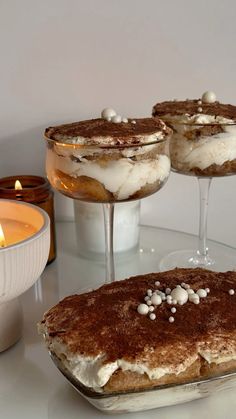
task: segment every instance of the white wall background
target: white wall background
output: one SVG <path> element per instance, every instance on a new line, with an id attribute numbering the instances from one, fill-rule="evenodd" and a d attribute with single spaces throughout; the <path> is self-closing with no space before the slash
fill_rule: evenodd
<path id="1" fill-rule="evenodd" d="M 232 0 L 142 0 L 0 0 L 0 176 L 20 174 L 44 174 L 44 160 L 45 152 L 42 134 L 45 126 L 98 116 L 103 107 L 112 106 L 122 114 L 136 117 L 150 115 L 152 106 L 155 102 L 167 99 L 200 97 L 204 90 L 214 90 L 221 101 L 236 104 L 235 70 L 236 66 L 235 42 L 236 38 L 236 2 Z M 142 201 L 142 223 L 155 225 L 197 233 L 198 201 L 197 181 L 193 178 L 173 174 L 162 191 Z M 212 185 L 209 210 L 209 236 L 236 246 L 236 176 L 224 179 L 215 179 Z M 59 219 L 72 218 L 72 200 L 57 195 L 57 214 Z"/>

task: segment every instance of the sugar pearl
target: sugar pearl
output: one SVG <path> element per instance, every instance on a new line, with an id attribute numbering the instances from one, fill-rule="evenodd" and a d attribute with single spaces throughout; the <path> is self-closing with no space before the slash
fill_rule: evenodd
<path id="1" fill-rule="evenodd" d="M 203 108 L 202 110 L 202 107 L 198 107 L 197 111 L 200 112 L 202 112 Z"/>
<path id="2" fill-rule="evenodd" d="M 208 293 L 210 293 L 210 289 L 208 288 L 207 288 L 204 290 Z"/>
<path id="3" fill-rule="evenodd" d="M 156 305 L 160 305 L 162 303 L 162 299 L 160 295 L 154 293 L 151 297 L 151 300 L 152 304 Z"/>
<path id="4" fill-rule="evenodd" d="M 169 322 L 172 323 L 173 323 L 175 319 L 173 318 L 175 317 L 171 316 L 169 318 Z"/>
<path id="5" fill-rule="evenodd" d="M 188 289 L 187 290 L 188 295 L 194 294 L 194 290 L 190 288 Z"/>
<path id="6" fill-rule="evenodd" d="M 149 299 L 149 296 L 145 296 L 144 299 L 146 301 L 150 300 Z"/>
<path id="7" fill-rule="evenodd" d="M 172 304 L 175 305 L 177 304 L 177 300 L 176 299 L 172 299 Z"/>
<path id="8" fill-rule="evenodd" d="M 149 316 L 149 317 L 151 320 L 155 320 L 156 319 L 156 315 L 153 313 L 152 312 Z"/>
<path id="9" fill-rule="evenodd" d="M 160 286 L 160 281 L 156 281 L 155 284 L 155 286 Z"/>
<path id="10" fill-rule="evenodd" d="M 190 285 L 189 284 L 185 284 L 185 288 L 186 290 L 190 289 Z"/>
<path id="11" fill-rule="evenodd" d="M 214 103 L 216 100 L 216 94 L 212 91 L 207 91 L 203 93 L 202 97 L 202 101 L 206 103 Z"/>
<path id="12" fill-rule="evenodd" d="M 234 295 L 235 293 L 234 289 L 231 289 L 227 292 L 229 292 L 229 295 Z"/>
<path id="13" fill-rule="evenodd" d="M 197 293 L 200 298 L 205 298 L 207 295 L 207 293 L 205 289 L 201 289 L 197 290 Z"/>
<path id="14" fill-rule="evenodd" d="M 172 313 L 176 313 L 176 308 L 174 307 L 172 307 L 171 310 Z"/>
<path id="15" fill-rule="evenodd" d="M 101 117 L 104 119 L 108 119 L 109 117 L 109 120 L 116 115 L 116 111 L 114 109 L 110 108 L 107 108 L 103 109 L 101 113 Z"/>
<path id="16" fill-rule="evenodd" d="M 152 302 L 150 298 L 148 301 L 147 299 L 147 304 L 148 306 L 152 305 Z"/>
<path id="17" fill-rule="evenodd" d="M 173 299 L 177 300 L 177 303 L 183 302 L 184 305 L 187 302 L 188 298 L 188 294 L 186 290 L 180 287 L 179 289 L 178 285 L 176 288 L 171 291 L 171 295 Z"/>
<path id="18" fill-rule="evenodd" d="M 153 293 L 151 289 L 148 289 L 147 291 L 147 295 L 150 297 L 152 294 Z"/>
<path id="19" fill-rule="evenodd" d="M 200 300 L 195 298 L 191 301 L 195 304 L 199 304 L 200 302 Z"/>
<path id="20" fill-rule="evenodd" d="M 139 304 L 139 306 L 137 308 L 138 313 L 144 315 L 146 315 L 149 311 L 149 307 L 145 304 Z"/>
<path id="21" fill-rule="evenodd" d="M 195 299 L 199 300 L 200 298 L 198 294 L 197 293 L 193 293 L 189 295 L 189 300 L 192 301 Z"/>
<path id="22" fill-rule="evenodd" d="M 181 287 L 185 288 L 185 284 L 186 285 L 183 281 L 181 284 Z"/>
<path id="23" fill-rule="evenodd" d="M 120 123 L 122 119 L 120 115 L 113 115 L 115 116 L 111 117 L 111 122 L 116 123 Z"/>
<path id="24" fill-rule="evenodd" d="M 166 294 L 170 294 L 171 293 L 171 289 L 170 288 L 166 288 L 165 292 Z"/>
<path id="25" fill-rule="evenodd" d="M 166 296 L 164 295 L 161 296 L 163 302 L 164 301 L 166 300 Z"/>
<path id="26" fill-rule="evenodd" d="M 123 123 L 128 123 L 128 119 L 123 117 L 122 120 Z"/>
<path id="27" fill-rule="evenodd" d="M 200 105 L 202 104 L 202 100 L 198 100 L 197 104 Z"/>
<path id="28" fill-rule="evenodd" d="M 153 312 L 155 310 L 154 306 L 149 306 L 149 312 Z"/>
<path id="29" fill-rule="evenodd" d="M 131 121 L 132 124 L 136 124 L 136 121 L 134 120 Z"/>

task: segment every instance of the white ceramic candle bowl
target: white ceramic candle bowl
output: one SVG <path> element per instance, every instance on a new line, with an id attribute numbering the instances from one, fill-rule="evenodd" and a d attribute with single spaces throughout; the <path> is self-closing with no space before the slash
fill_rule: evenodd
<path id="1" fill-rule="evenodd" d="M 9 219 L 30 224 L 38 231 L 36 233 L 24 240 L 12 245 L 0 248 L 0 353 L 15 343 L 22 336 L 22 312 L 18 297 L 33 285 L 40 276 L 47 262 L 49 252 L 50 240 L 50 221 L 46 212 L 36 206 L 22 202 L 10 200 L 0 199 L 0 219 Z"/>

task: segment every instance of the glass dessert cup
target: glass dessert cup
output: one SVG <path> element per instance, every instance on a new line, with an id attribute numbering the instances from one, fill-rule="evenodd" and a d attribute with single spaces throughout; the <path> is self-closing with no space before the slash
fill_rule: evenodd
<path id="1" fill-rule="evenodd" d="M 192 250 L 182 250 L 173 252 L 164 257 L 160 264 L 160 269 L 164 270 L 176 267 L 201 267 L 214 270 L 218 270 L 218 264 L 217 260 L 212 253 L 208 254 L 207 239 L 207 219 L 209 196 L 209 192 L 212 178 L 229 176 L 236 174 L 236 124 L 232 123 L 199 124 L 189 123 L 180 123 L 171 121 L 165 122 L 174 130 L 170 141 L 170 152 L 172 171 L 182 174 L 196 177 L 199 185 L 200 211 L 199 222 L 198 248 L 196 251 Z"/>
<path id="2" fill-rule="evenodd" d="M 82 201 L 103 204 L 105 235 L 106 282 L 111 282 L 115 280 L 113 249 L 113 233 L 114 203 L 127 202 L 133 200 L 139 200 L 156 192 L 162 187 L 168 178 L 170 171 L 169 146 L 168 136 L 163 139 L 144 143 L 138 143 L 126 145 L 107 145 L 100 144 L 88 145 L 57 141 L 46 137 L 47 145 L 46 170 L 49 181 L 56 190 L 69 197 Z"/>

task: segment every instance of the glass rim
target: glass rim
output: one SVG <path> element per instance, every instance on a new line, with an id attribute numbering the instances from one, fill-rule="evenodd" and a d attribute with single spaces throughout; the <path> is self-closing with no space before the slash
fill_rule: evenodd
<path id="1" fill-rule="evenodd" d="M 212 122 L 208 123 L 200 122 L 185 122 L 175 121 L 168 119 L 163 119 L 164 122 L 168 125 L 168 124 L 173 125 L 178 125 L 195 126 L 207 126 L 236 126 L 236 121 L 232 122 Z"/>
<path id="2" fill-rule="evenodd" d="M 88 149 L 125 149 L 142 147 L 162 143 L 168 140 L 169 139 L 171 134 L 166 135 L 164 138 L 160 139 L 153 140 L 145 143 L 139 142 L 141 143 L 121 144 L 107 144 L 105 143 L 81 144 L 70 142 L 60 141 L 53 139 L 49 137 L 45 134 L 44 139 L 49 143 L 53 144 L 67 148 Z"/>

